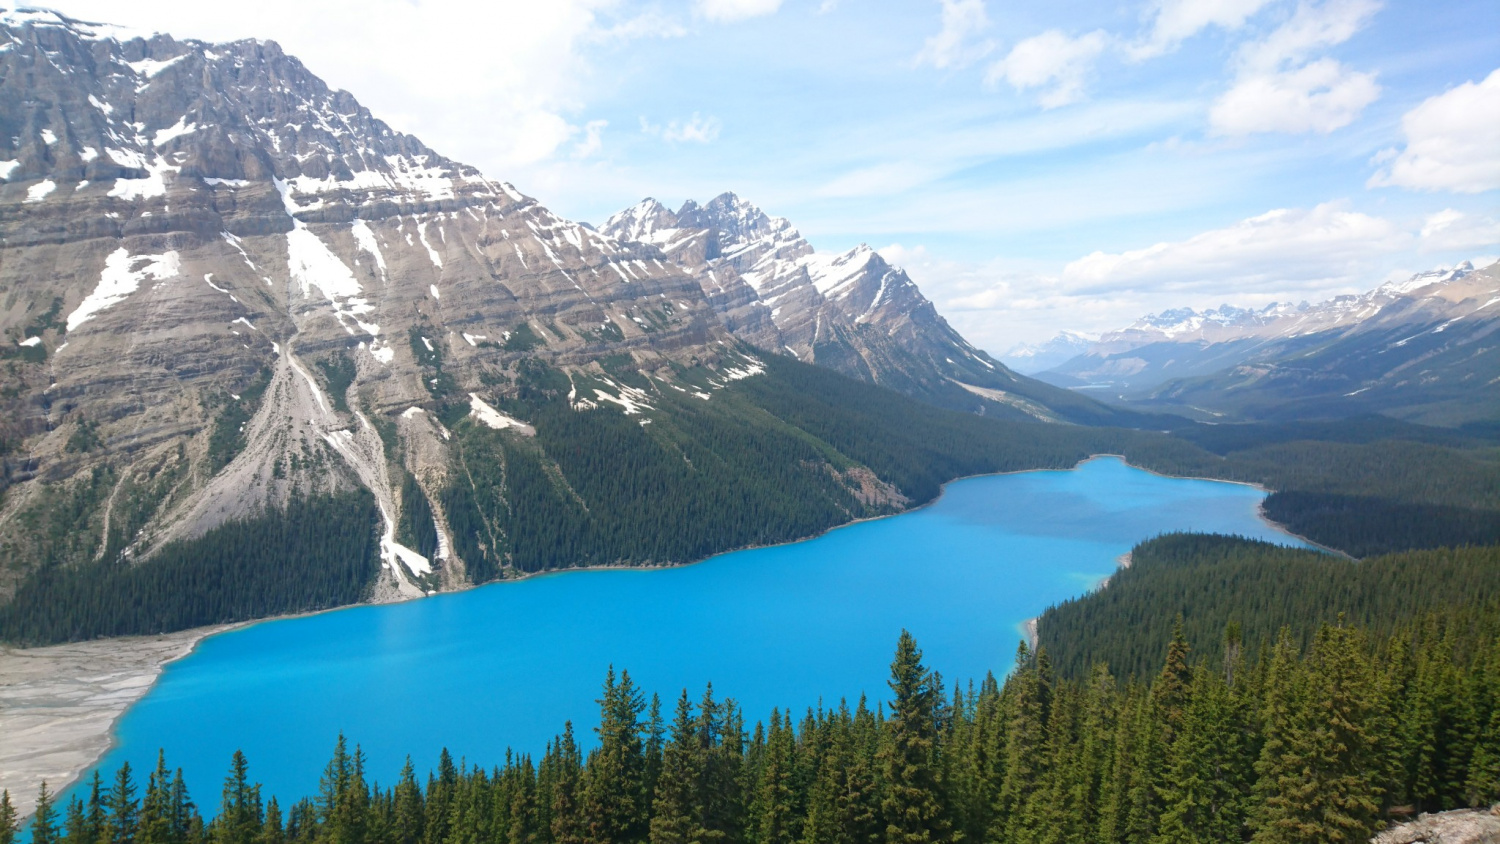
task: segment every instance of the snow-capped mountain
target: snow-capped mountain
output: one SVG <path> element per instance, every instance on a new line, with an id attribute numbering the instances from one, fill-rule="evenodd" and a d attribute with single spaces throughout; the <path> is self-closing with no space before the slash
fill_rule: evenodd
<path id="1" fill-rule="evenodd" d="M 1494 334 L 1500 327 L 1500 275 L 1494 265 L 1479 271 L 1467 262 L 1387 283 L 1362 294 L 1338 296 L 1315 304 L 1273 304 L 1257 310 L 1226 306 L 1206 311 L 1180 309 L 1147 316 L 1125 329 L 1103 335 L 1088 351 L 1038 376 L 1057 384 L 1103 388 L 1128 398 L 1192 404 L 1202 407 L 1230 406 L 1215 396 L 1215 391 L 1232 389 L 1243 394 L 1263 391 L 1270 381 L 1298 382 L 1298 390 L 1313 396 L 1327 392 L 1361 401 L 1409 402 L 1421 409 L 1440 401 L 1436 396 L 1450 389 L 1473 394 L 1473 411 L 1483 406 L 1482 395 L 1496 391 L 1500 379 L 1481 377 L 1473 363 L 1495 357 Z M 1434 410 L 1432 419 L 1448 419 L 1449 409 Z M 1288 394 L 1284 412 L 1295 413 L 1296 404 Z"/>
<path id="2" fill-rule="evenodd" d="M 752 372 L 691 276 L 648 246 L 621 242 L 554 215 L 534 200 L 387 127 L 346 92 L 332 90 L 271 41 L 207 43 L 80 22 L 43 10 L 0 12 L 0 153 L 0 343 L 11 367 L 0 402 L 6 485 L 20 484 L 0 514 L 0 543 L 17 559 L 31 556 L 11 517 L 27 505 L 33 481 L 56 482 L 104 462 L 129 475 L 135 466 L 196 466 L 141 529 L 140 547 L 189 536 L 297 495 L 363 487 L 376 496 L 386 525 L 383 553 L 390 593 L 414 594 L 438 562 L 395 541 L 401 467 L 391 466 L 377 421 L 386 420 L 400 436 L 409 469 L 434 501 L 448 471 L 447 431 L 433 413 L 443 407 L 469 408 L 493 426 L 495 398 L 516 389 L 518 348 L 574 374 L 576 402 L 645 405 L 591 362 L 603 353 L 626 355 L 647 371 L 690 360 L 710 367 Z M 226 404 L 244 403 L 243 448 L 217 473 L 198 466 Z M 334 466 L 333 471 L 287 471 L 312 464 Z M 457 563 L 443 575 L 463 578 Z M 439 507 L 436 531 L 447 536 Z"/>
<path id="3" fill-rule="evenodd" d="M 892 265 L 865 244 L 838 254 L 818 253 L 787 219 L 773 216 L 730 192 L 701 205 L 690 199 L 675 213 L 651 197 L 609 218 L 598 230 L 622 241 L 659 247 L 664 258 L 693 274 L 711 305 L 734 335 L 766 350 L 783 353 L 943 405 L 985 412 L 1017 411 L 1043 418 L 1056 418 L 1056 410 L 1046 410 L 1052 400 L 1067 400 L 1016 374 L 965 340 L 950 327 L 903 269 Z"/>
<path id="4" fill-rule="evenodd" d="M 1047 341 L 1035 344 L 1025 343 L 1017 344 L 1001 356 L 1001 361 L 1016 371 L 1028 375 L 1048 370 L 1088 351 L 1100 338 L 1071 331 L 1062 331 Z"/>
<path id="5" fill-rule="evenodd" d="M 1086 421 L 1120 414 L 1060 389 L 1013 375 L 954 334 L 904 274 L 867 249 L 819 257 L 790 225 L 730 196 L 672 213 L 645 203 L 601 232 L 557 216 L 533 199 L 386 126 L 347 92 L 333 90 L 269 40 L 215 44 L 76 21 L 51 11 L 0 10 L 0 412 L 0 608 L 39 572 L 143 560 L 246 519 L 267 525 L 316 497 L 357 508 L 379 527 L 377 600 L 467 584 L 545 566 L 612 560 L 619 546 L 587 538 L 596 512 L 540 440 L 569 424 L 554 415 L 618 407 L 643 452 L 668 448 L 678 471 L 686 417 L 712 401 L 716 419 L 763 433 L 769 419 L 743 396 L 718 398 L 737 381 L 767 374 L 765 355 L 784 351 L 939 402 L 1000 415 Z M 785 452 L 756 456 L 803 500 L 856 519 L 906 499 L 863 467 L 838 468 L 788 439 Z M 606 443 L 590 441 L 612 468 L 629 458 L 618 430 Z M 521 548 L 515 534 L 540 535 L 566 518 L 570 527 L 550 545 Z M 481 429 L 503 431 L 474 452 L 464 441 Z M 726 533 L 692 551 L 760 539 Z M 620 422 L 613 414 L 591 414 L 574 431 Z M 655 561 L 656 546 L 640 545 L 629 560 Z M 723 445 L 718 428 L 692 460 Z M 554 413 L 550 430 L 526 413 Z"/>

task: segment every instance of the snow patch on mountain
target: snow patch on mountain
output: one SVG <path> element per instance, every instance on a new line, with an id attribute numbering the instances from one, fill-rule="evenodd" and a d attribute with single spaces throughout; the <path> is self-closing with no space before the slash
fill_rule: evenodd
<path id="1" fill-rule="evenodd" d="M 179 252 L 170 251 L 157 255 L 145 255 L 131 256 L 125 247 L 120 247 L 109 255 L 97 286 L 65 320 L 66 328 L 70 332 L 135 292 L 141 283 L 147 279 L 162 280 L 177 276 L 181 270 Z"/>

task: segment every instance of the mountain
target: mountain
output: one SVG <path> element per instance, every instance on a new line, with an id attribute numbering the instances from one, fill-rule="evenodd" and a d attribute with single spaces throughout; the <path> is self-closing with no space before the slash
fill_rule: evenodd
<path id="1" fill-rule="evenodd" d="M 1273 304 L 1257 310 L 1223 307 L 1202 312 L 1184 309 L 1149 316 L 1120 331 L 1106 334 L 1085 353 L 1038 376 L 1056 383 L 1107 391 L 1133 403 L 1180 412 L 1200 411 L 1211 415 L 1275 420 L 1381 412 L 1413 421 L 1448 425 L 1492 417 L 1500 405 L 1500 354 L 1495 351 L 1500 314 L 1500 269 L 1493 265 L 1479 270 L 1467 263 L 1384 284 L 1364 294 L 1339 296 L 1317 304 Z"/>
<path id="2" fill-rule="evenodd" d="M 952 331 L 904 274 L 867 249 L 820 257 L 788 224 L 730 196 L 671 215 L 651 211 L 599 231 L 561 218 L 520 192 L 389 128 L 346 92 L 333 90 L 270 40 L 214 44 L 78 21 L 47 10 L 0 11 L 0 503 L 0 639 L 42 642 L 163 630 L 369 600 L 399 599 L 562 565 L 680 563 L 732 548 L 798 539 L 852 519 L 892 512 L 935 496 L 942 480 L 979 471 L 1068 464 L 1088 452 L 1075 435 L 1035 420 L 1091 421 L 1138 418 L 1007 371 Z M 1017 421 L 1013 426 L 850 390 L 839 376 L 803 372 L 791 355 L 944 405 Z"/>
<path id="3" fill-rule="evenodd" d="M 949 325 L 903 269 L 892 265 L 865 244 L 838 254 L 818 253 L 786 218 L 773 217 L 730 192 L 701 205 L 690 199 L 675 213 L 651 197 L 610 217 L 598 231 L 620 240 L 659 248 L 662 258 L 691 273 L 726 327 L 738 338 L 770 353 L 781 353 L 945 407 L 995 415 L 1056 421 L 1133 423 L 1140 418 L 1113 411 L 1016 373 L 970 344 Z"/>
<path id="4" fill-rule="evenodd" d="M 1062 331 L 1047 341 L 1037 344 L 1022 343 L 1014 346 L 1001 356 L 1001 360 L 1013 370 L 1026 375 L 1032 375 L 1052 369 L 1088 351 L 1097 342 L 1098 338 L 1070 331 Z"/>

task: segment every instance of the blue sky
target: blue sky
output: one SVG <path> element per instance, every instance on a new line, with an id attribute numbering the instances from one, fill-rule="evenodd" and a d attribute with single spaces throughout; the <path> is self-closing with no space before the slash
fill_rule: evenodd
<path id="1" fill-rule="evenodd" d="M 521 188 L 564 216 L 595 222 L 649 194 L 672 206 L 730 190 L 795 223 L 820 251 L 868 243 L 905 267 L 961 332 L 994 353 L 1066 329 L 1101 332 L 1161 308 L 1311 299 L 1367 289 L 1390 277 L 1500 252 L 1500 73 L 1500 5 L 1491 0 L 1417 3 L 1370 0 L 1126 0 L 1119 2 L 768 0 L 465 2 L 458 0 L 274 0 L 234 5 L 165 0 L 60 0 L 64 13 L 213 40 L 275 38 L 336 87 L 346 88 L 396 127 Z"/>

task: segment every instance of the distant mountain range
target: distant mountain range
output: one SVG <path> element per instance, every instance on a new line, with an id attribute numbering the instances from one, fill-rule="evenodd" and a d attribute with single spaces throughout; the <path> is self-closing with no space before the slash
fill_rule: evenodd
<path id="1" fill-rule="evenodd" d="M 1500 408 L 1500 270 L 1494 265 L 1478 270 L 1466 263 L 1379 286 L 1365 294 L 1340 296 L 1315 304 L 1273 304 L 1257 310 L 1224 306 L 1203 311 L 1183 308 L 1150 315 L 1119 331 L 1107 333 L 1068 360 L 1034 373 L 1041 379 L 1134 405 L 1211 418 L 1286 419 L 1379 412 L 1418 422 L 1452 424 L 1493 417 Z"/>
<path id="2" fill-rule="evenodd" d="M 1062 331 L 1047 341 L 1037 344 L 1023 343 L 1015 345 L 1000 357 L 1001 361 L 1019 373 L 1031 375 L 1052 369 L 1088 352 L 1098 340 L 1098 336 L 1092 336 L 1071 331 Z"/>

